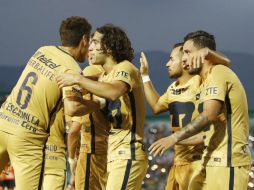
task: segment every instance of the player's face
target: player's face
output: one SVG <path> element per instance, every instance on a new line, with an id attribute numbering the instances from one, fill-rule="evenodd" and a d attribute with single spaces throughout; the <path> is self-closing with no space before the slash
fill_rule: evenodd
<path id="1" fill-rule="evenodd" d="M 89 49 L 88 48 L 89 52 L 88 54 L 89 60 L 89 64 L 94 65 L 92 64 L 98 65 L 102 65 L 104 64 L 107 57 L 107 54 L 104 53 L 102 49 L 101 42 L 101 40 L 103 36 L 104 35 L 98 32 L 95 32 L 90 42 Z"/>
<path id="2" fill-rule="evenodd" d="M 192 63 L 190 63 L 190 58 L 189 60 L 191 53 L 192 53 L 200 49 L 198 48 L 194 45 L 194 44 L 193 40 L 188 40 L 184 43 L 183 48 L 183 55 L 182 59 L 183 63 L 183 66 L 188 68 L 190 74 L 199 74 L 202 68 L 203 67 L 195 68 L 191 68 L 188 66 Z"/>
<path id="3" fill-rule="evenodd" d="M 80 50 L 80 54 L 79 54 L 80 56 L 78 58 L 78 62 L 82 63 L 83 62 L 87 59 L 88 51 L 89 42 L 89 38 L 88 37 L 84 37 L 83 40 L 83 45 L 81 49 Z"/>
<path id="4" fill-rule="evenodd" d="M 167 67 L 170 78 L 177 78 L 181 76 L 183 71 L 182 68 L 182 56 L 181 47 L 177 47 L 173 49 L 170 56 L 169 60 L 166 65 L 166 67 Z"/>

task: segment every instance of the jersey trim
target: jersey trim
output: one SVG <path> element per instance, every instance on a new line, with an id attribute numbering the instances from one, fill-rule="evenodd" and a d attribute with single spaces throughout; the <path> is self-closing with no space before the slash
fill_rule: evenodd
<path id="1" fill-rule="evenodd" d="M 229 190 L 234 190 L 234 167 L 230 167 L 230 171 L 229 182 Z"/>
<path id="2" fill-rule="evenodd" d="M 134 96 L 133 91 L 129 93 L 128 93 L 131 105 L 132 118 L 133 122 L 131 132 L 131 139 L 130 143 L 131 151 L 131 157 L 134 161 L 136 159 L 135 150 L 136 134 L 136 111 L 135 100 Z"/>
<path id="3" fill-rule="evenodd" d="M 91 132 L 92 139 L 91 137 L 91 153 L 94 154 L 95 154 L 95 128 L 92 114 L 91 112 L 89 115 L 90 124 Z"/>
<path id="4" fill-rule="evenodd" d="M 228 140 L 227 144 L 228 142 L 227 153 L 227 166 L 230 167 L 231 167 L 232 157 L 232 133 L 231 116 L 232 112 L 230 99 L 229 99 L 228 95 L 226 95 L 225 100 L 227 111 L 227 126 L 228 136 Z"/>
<path id="5" fill-rule="evenodd" d="M 90 171 L 90 166 L 91 158 L 91 154 L 87 154 L 86 167 L 85 182 L 85 186 L 84 190 L 89 190 L 89 185 Z"/>
<path id="6" fill-rule="evenodd" d="M 73 56 L 69 53 L 65 51 L 58 46 L 55 46 L 55 47 L 64 53 L 68 55 L 74 59 L 75 60 Z"/>
<path id="7" fill-rule="evenodd" d="M 128 159 L 126 168 L 123 181 L 122 185 L 121 190 L 126 190 L 126 188 L 128 181 L 129 177 L 132 164 L 132 160 Z"/>

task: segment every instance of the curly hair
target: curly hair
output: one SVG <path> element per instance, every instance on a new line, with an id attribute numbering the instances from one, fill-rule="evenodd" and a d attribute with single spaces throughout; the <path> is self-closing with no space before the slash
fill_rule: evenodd
<path id="1" fill-rule="evenodd" d="M 132 47 L 131 48 L 131 43 L 128 37 L 124 31 L 119 27 L 112 24 L 107 24 L 103 26 L 96 29 L 96 31 L 102 34 L 101 44 L 103 52 L 106 53 L 110 50 L 110 53 L 115 61 L 119 63 L 125 60 L 132 61 L 132 60 L 134 57 L 134 51 Z"/>
<path id="2" fill-rule="evenodd" d="M 61 39 L 62 45 L 65 46 L 75 47 L 79 45 L 80 41 L 84 35 L 89 38 L 91 30 L 91 25 L 85 18 L 77 16 L 71 16 L 73 17 L 69 17 L 62 21 L 59 31 Z"/>
<path id="3" fill-rule="evenodd" d="M 216 50 L 216 46 L 215 37 L 211 34 L 209 34 L 209 33 L 205 31 L 199 30 L 200 31 L 192 32 L 188 34 L 184 37 L 184 42 L 186 42 L 188 40 L 193 40 L 194 44 L 197 46 L 201 48 L 207 47 L 212 50 Z"/>

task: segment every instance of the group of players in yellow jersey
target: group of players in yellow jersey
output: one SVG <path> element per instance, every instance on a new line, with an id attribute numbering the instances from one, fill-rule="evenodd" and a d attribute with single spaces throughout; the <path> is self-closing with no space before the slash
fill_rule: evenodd
<path id="1" fill-rule="evenodd" d="M 134 55 L 130 40 L 122 29 L 110 23 L 98 28 L 91 36 L 91 26 L 85 18 L 74 16 L 63 20 L 60 27 L 61 46 L 45 46 L 38 49 L 28 62 L 16 85 L 0 109 L 0 171 L 10 161 L 15 171 L 16 190 L 30 189 L 57 190 L 64 189 L 66 176 L 66 147 L 68 151 L 68 161 L 70 165 L 73 181 L 76 190 L 140 190 L 148 166 L 147 153 L 143 144 L 145 113 L 145 98 L 155 114 L 169 111 L 173 134 L 154 142 L 148 149 L 153 156 L 162 155 L 168 148 L 175 147 L 174 164 L 171 168 L 165 189 L 170 190 L 227 190 L 242 190 L 247 188 L 251 158 L 248 144 L 249 126 L 247 101 L 244 89 L 238 78 L 229 67 L 230 60 L 216 50 L 214 36 L 204 31 L 198 31 L 187 34 L 183 42 L 174 46 L 166 66 L 171 78 L 177 79 L 168 88 L 162 96 L 157 93 L 149 77 L 149 65 L 144 53 L 141 53 L 140 64 L 140 70 L 131 63 Z M 84 62 L 88 57 L 89 65 L 82 72 L 77 62 Z"/>

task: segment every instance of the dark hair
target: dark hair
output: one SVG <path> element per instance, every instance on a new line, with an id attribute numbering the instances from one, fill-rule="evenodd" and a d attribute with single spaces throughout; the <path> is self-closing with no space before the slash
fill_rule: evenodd
<path id="1" fill-rule="evenodd" d="M 101 41 L 102 50 L 106 53 L 107 53 L 109 49 L 111 51 L 110 53 L 113 57 L 114 60 L 119 63 L 120 62 L 125 60 L 132 61 L 132 60 L 134 57 L 134 51 L 132 47 L 131 48 L 131 43 L 125 32 L 119 27 L 112 24 L 107 24 L 103 26 L 96 29 L 98 30 L 95 30 L 103 35 Z"/>
<path id="2" fill-rule="evenodd" d="M 89 38 L 91 30 L 91 25 L 85 18 L 77 16 L 71 16 L 73 17 L 69 17 L 62 21 L 59 31 L 61 39 L 62 45 L 65 46 L 75 47 L 78 46 L 81 40 L 84 35 Z"/>
<path id="3" fill-rule="evenodd" d="M 182 42 L 174 44 L 173 49 L 178 47 L 183 46 L 183 44 L 185 43 Z"/>
<path id="4" fill-rule="evenodd" d="M 184 37 L 184 42 L 186 42 L 188 40 L 193 40 L 193 41 L 195 45 L 196 46 L 202 48 L 207 47 L 212 50 L 216 50 L 216 44 L 214 36 L 210 34 L 207 32 L 200 30 L 199 31 L 193 32 L 192 32 L 188 34 Z"/>

